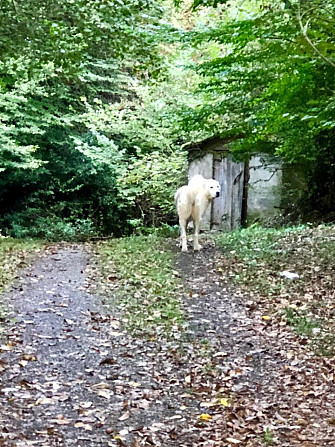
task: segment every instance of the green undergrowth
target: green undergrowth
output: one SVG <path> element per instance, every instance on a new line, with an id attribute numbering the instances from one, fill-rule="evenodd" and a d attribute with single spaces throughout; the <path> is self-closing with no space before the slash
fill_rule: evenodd
<path id="1" fill-rule="evenodd" d="M 173 331 L 179 331 L 183 322 L 183 314 L 181 306 L 180 293 L 182 286 L 177 272 L 173 270 L 173 255 L 170 249 L 168 240 L 154 236 L 139 236 L 126 238 L 116 239 L 101 245 L 99 249 L 104 280 L 110 283 L 110 299 L 116 299 L 116 303 L 123 312 L 123 319 L 126 323 L 128 329 L 137 334 L 145 335 L 150 337 L 167 336 Z M 109 300 L 107 292 L 107 305 Z"/>
<path id="2" fill-rule="evenodd" d="M 219 268 L 225 277 L 229 278 L 245 295 L 255 301 L 257 307 L 264 309 L 275 314 L 292 327 L 294 331 L 302 337 L 307 338 L 316 350 L 325 355 L 334 355 L 335 325 L 334 317 L 335 313 L 335 225 L 321 225 L 317 226 L 305 225 L 278 229 L 264 228 L 254 226 L 234 232 L 221 234 L 216 237 L 217 244 L 223 253 L 219 263 Z M 284 275 L 285 270 L 299 276 L 294 279 L 288 279 Z"/>
<path id="3" fill-rule="evenodd" d="M 315 319 L 311 311 L 308 312 L 288 307 L 284 309 L 284 315 L 287 322 L 299 336 L 308 338 L 314 350 L 320 355 L 332 357 L 335 353 L 335 336 L 334 323 L 333 319 L 329 320 L 330 326 L 326 324 L 325 318 L 321 318 Z"/>
<path id="4" fill-rule="evenodd" d="M 287 270 L 297 274 L 297 265 L 294 258 L 296 246 L 295 240 L 305 231 L 303 227 L 296 227 L 279 229 L 265 228 L 255 226 L 228 233 L 221 234 L 217 239 L 217 244 L 223 251 L 227 260 L 227 264 L 230 268 L 228 274 L 236 285 L 241 285 L 249 289 L 251 293 L 257 293 L 268 297 L 280 295 L 289 283 L 290 289 L 295 288 L 301 282 L 300 278 L 296 281 L 288 283 L 285 279 L 280 276 L 281 272 Z"/>
<path id="5" fill-rule="evenodd" d="M 18 268 L 26 266 L 29 258 L 35 254 L 43 245 L 41 242 L 34 240 L 22 240 L 7 238 L 0 238 L 0 293 L 4 290 L 5 286 L 12 281 Z"/>
<path id="6" fill-rule="evenodd" d="M 27 267 L 29 261 L 36 255 L 43 245 L 40 241 L 22 240 L 0 237 L 0 294 L 4 292 L 5 288 L 13 281 L 19 268 Z M 1 298 L 0 301 L 0 317 L 2 317 L 5 310 Z"/>

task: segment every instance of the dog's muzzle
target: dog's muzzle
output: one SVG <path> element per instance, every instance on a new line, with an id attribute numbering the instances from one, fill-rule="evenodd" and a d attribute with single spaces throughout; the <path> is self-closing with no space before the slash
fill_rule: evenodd
<path id="1" fill-rule="evenodd" d="M 219 197 L 220 197 L 220 192 L 216 192 L 216 198 Z"/>

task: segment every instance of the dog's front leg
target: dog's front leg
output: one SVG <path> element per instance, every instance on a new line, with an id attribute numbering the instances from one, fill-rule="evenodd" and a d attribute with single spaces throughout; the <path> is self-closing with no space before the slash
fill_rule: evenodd
<path id="1" fill-rule="evenodd" d="M 186 219 L 181 219 L 179 220 L 181 233 L 180 236 L 182 251 L 185 252 L 187 251 L 187 242 L 186 229 L 187 223 Z"/>
<path id="2" fill-rule="evenodd" d="M 202 248 L 200 244 L 199 243 L 199 236 L 200 226 L 200 222 L 197 218 L 194 222 L 194 249 L 195 251 L 199 251 Z"/>

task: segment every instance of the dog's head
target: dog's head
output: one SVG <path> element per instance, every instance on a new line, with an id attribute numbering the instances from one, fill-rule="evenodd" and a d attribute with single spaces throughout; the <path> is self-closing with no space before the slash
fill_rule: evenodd
<path id="1" fill-rule="evenodd" d="M 208 180 L 208 188 L 210 196 L 213 199 L 219 197 L 220 195 L 221 188 L 219 182 L 215 180 L 211 179 Z"/>

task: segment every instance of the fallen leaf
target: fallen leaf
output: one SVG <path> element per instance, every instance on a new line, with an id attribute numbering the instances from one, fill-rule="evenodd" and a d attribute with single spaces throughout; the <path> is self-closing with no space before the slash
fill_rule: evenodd
<path id="1" fill-rule="evenodd" d="M 199 417 L 199 419 L 203 420 L 208 421 L 212 419 L 212 416 L 209 414 L 203 413 L 205 414 L 201 414 Z"/>
<path id="2" fill-rule="evenodd" d="M 127 411 L 118 419 L 121 421 L 127 420 L 130 416 L 130 415 L 129 411 Z"/>
<path id="3" fill-rule="evenodd" d="M 120 328 L 120 322 L 117 320 L 111 320 L 110 324 L 113 329 L 116 330 Z"/>
<path id="4" fill-rule="evenodd" d="M 29 361 L 36 361 L 37 359 L 38 358 L 34 355 L 23 354 L 25 355 L 22 356 L 24 360 Z"/>
<path id="5" fill-rule="evenodd" d="M 78 422 L 74 424 L 74 427 L 77 428 L 82 428 L 88 431 L 92 431 L 93 429 L 93 428 L 90 424 L 86 424 L 82 422 Z"/>
<path id="6" fill-rule="evenodd" d="M 79 406 L 84 409 L 87 409 L 91 407 L 93 403 L 91 402 L 83 402 L 79 403 Z"/>
<path id="7" fill-rule="evenodd" d="M 229 403 L 226 399 L 222 398 L 220 400 L 220 404 L 226 407 L 230 406 L 229 405 Z"/>
<path id="8" fill-rule="evenodd" d="M 105 390 L 107 389 L 103 390 L 99 390 L 98 392 L 98 395 L 107 399 L 111 399 L 109 398 L 114 394 L 113 391 L 109 390 Z"/>
<path id="9" fill-rule="evenodd" d="M 208 408 L 210 407 L 217 406 L 217 402 L 201 402 L 200 405 L 202 407 L 208 407 Z"/>
<path id="10" fill-rule="evenodd" d="M 35 405 L 36 406 L 43 404 L 43 405 L 48 404 L 54 403 L 54 399 L 50 398 L 40 398 L 36 400 Z"/>
<path id="11" fill-rule="evenodd" d="M 106 358 L 100 362 L 100 365 L 113 365 L 117 364 L 117 360 L 114 358 L 109 357 L 111 358 Z"/>
<path id="12" fill-rule="evenodd" d="M 216 357 L 223 357 L 228 355 L 228 353 L 224 351 L 221 351 L 216 353 L 212 356 L 215 358 Z"/>
<path id="13" fill-rule="evenodd" d="M 9 344 L 7 345 L 2 345 L 0 346 L 0 350 L 4 351 L 8 351 L 12 350 L 12 346 Z"/>
<path id="14" fill-rule="evenodd" d="M 132 387 L 140 387 L 141 385 L 141 383 L 132 381 L 131 380 L 128 384 Z"/>
<path id="15" fill-rule="evenodd" d="M 107 383 L 102 382 L 95 384 L 91 386 L 91 388 L 96 389 L 109 389 L 112 387 Z"/>
<path id="16" fill-rule="evenodd" d="M 109 334 L 112 336 L 118 337 L 123 335 L 123 333 L 121 332 L 113 331 L 109 331 Z"/>
<path id="17" fill-rule="evenodd" d="M 65 419 L 64 416 L 63 417 L 59 417 L 63 415 L 61 415 L 60 415 L 56 418 L 58 419 L 53 419 L 49 422 L 57 423 L 55 424 L 62 425 L 69 425 L 72 421 L 68 419 Z"/>
<path id="18" fill-rule="evenodd" d="M 239 440 L 234 438 L 226 438 L 226 439 L 229 443 L 236 444 L 240 444 L 242 441 Z"/>
<path id="19" fill-rule="evenodd" d="M 122 438 L 123 437 L 127 435 L 128 433 L 129 435 L 129 430 L 125 429 L 124 429 L 120 431 L 119 434 Z"/>

